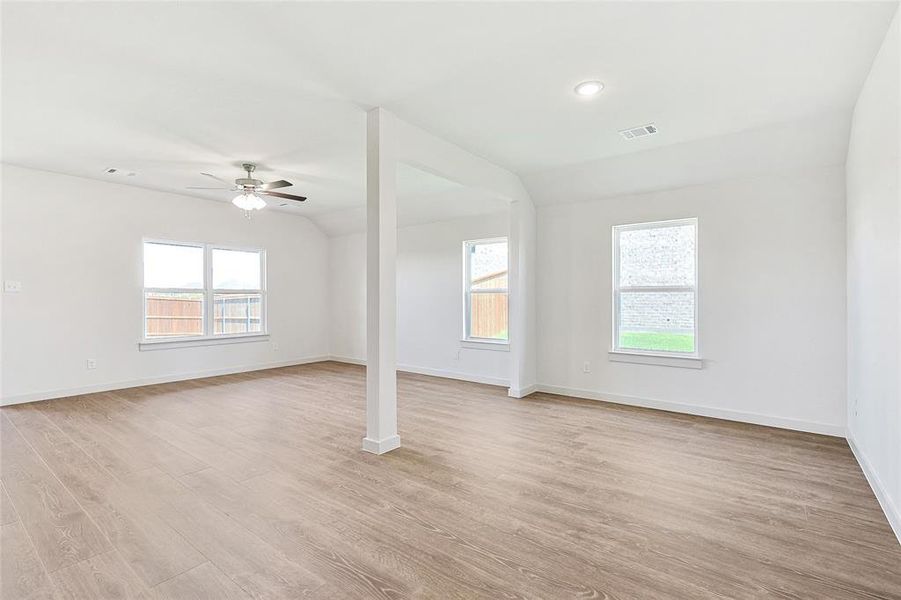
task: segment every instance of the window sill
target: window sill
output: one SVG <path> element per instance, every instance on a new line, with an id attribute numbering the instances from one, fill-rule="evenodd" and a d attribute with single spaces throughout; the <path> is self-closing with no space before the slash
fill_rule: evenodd
<path id="1" fill-rule="evenodd" d="M 499 341 L 480 340 L 464 339 L 460 341 L 461 348 L 463 348 L 509 352 L 509 341 L 505 341 L 497 340 Z"/>
<path id="2" fill-rule="evenodd" d="M 269 334 L 252 333 L 254 334 L 244 334 L 209 336 L 201 336 L 190 338 L 147 340 L 139 341 L 138 346 L 140 351 L 148 351 L 177 348 L 208 346 L 227 344 L 243 343 L 267 341 L 269 338 Z"/>
<path id="3" fill-rule="evenodd" d="M 640 364 L 697 369 L 703 368 L 703 361 L 700 357 L 692 356 L 678 356 L 674 355 L 640 352 L 610 351 L 608 354 L 608 359 L 613 362 L 622 362 Z"/>

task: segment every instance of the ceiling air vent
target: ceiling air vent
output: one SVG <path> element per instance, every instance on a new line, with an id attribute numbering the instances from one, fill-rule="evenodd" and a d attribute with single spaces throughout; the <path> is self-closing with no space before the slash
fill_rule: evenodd
<path id="1" fill-rule="evenodd" d="M 655 134 L 659 131 L 654 123 L 644 125 L 618 131 L 625 139 L 630 140 Z"/>

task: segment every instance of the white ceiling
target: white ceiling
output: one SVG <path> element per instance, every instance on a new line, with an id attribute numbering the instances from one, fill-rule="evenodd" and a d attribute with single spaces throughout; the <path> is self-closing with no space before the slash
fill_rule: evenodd
<path id="1" fill-rule="evenodd" d="M 523 180 L 533 200 L 541 205 L 589 201 L 603 198 L 697 185 L 706 183 L 845 163 L 850 129 L 850 115 L 842 111 L 790 122 L 771 125 L 715 137 L 689 141 L 679 144 L 653 148 L 638 152 L 614 156 L 524 176 Z"/>
<path id="2" fill-rule="evenodd" d="M 4 162 L 101 179 L 109 166 L 137 172 L 123 183 L 220 199 L 218 193 L 186 192 L 184 186 L 209 184 L 200 171 L 231 179 L 239 176 L 241 161 L 259 161 L 262 179 L 288 178 L 309 202 L 292 210 L 325 224 L 355 214 L 364 203 L 365 109 L 380 104 L 408 121 L 525 176 L 526 184 L 578 164 L 824 115 L 848 115 L 897 4 L 893 2 L 529 3 L 2 3 L 2 137 Z M 439 219 L 449 210 L 466 213 L 496 212 L 496 204 L 417 170 L 402 174 L 398 189 L 415 221 Z M 653 120 L 661 131 L 654 137 L 627 143 L 616 130 Z M 602 96 L 588 100 L 574 96 L 572 86 L 591 77 L 608 85 Z"/>

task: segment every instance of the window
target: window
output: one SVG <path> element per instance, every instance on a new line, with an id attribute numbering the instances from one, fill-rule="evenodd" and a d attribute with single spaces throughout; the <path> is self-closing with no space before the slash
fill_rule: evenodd
<path id="1" fill-rule="evenodd" d="M 614 309 L 613 350 L 621 352 L 663 353 L 687 356 L 698 356 L 697 317 L 697 219 L 680 220 L 615 226 L 613 230 L 613 305 Z"/>
<path id="2" fill-rule="evenodd" d="M 508 255 L 506 238 L 464 242 L 464 268 L 465 340 L 482 341 L 507 342 L 508 338 Z"/>
<path id="3" fill-rule="evenodd" d="M 224 334 L 261 333 L 263 329 L 262 315 L 263 295 L 261 283 L 262 253 L 258 251 L 246 251 L 212 248 L 213 312 L 213 335 Z"/>
<path id="4" fill-rule="evenodd" d="M 226 337 L 236 335 L 261 334 L 266 331 L 265 314 L 265 252 L 261 250 L 243 250 L 207 245 L 144 241 L 144 340 L 161 340 Z"/>

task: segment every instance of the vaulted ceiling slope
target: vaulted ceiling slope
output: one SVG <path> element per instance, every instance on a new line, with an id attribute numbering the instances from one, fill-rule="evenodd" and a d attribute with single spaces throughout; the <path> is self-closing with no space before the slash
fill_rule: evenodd
<path id="1" fill-rule="evenodd" d="M 843 164 L 846 158 L 850 127 L 850 114 L 843 111 L 711 137 L 624 154 L 526 175 L 523 180 L 533 199 L 539 205 L 588 201 L 609 197 L 698 185 L 711 182 L 745 178 L 765 174 Z"/>
<path id="2" fill-rule="evenodd" d="M 311 216 L 354 210 L 364 203 L 365 110 L 380 104 L 405 120 L 524 176 L 539 202 L 546 202 L 545 183 L 571 167 L 657 150 L 700 140 L 821 118 L 832 123 L 847 118 L 897 4 L 893 2 L 525 3 L 508 2 L 436 3 L 26 3 L 2 3 L 2 137 L 4 162 L 100 179 L 111 165 L 137 174 L 122 183 L 183 193 L 186 186 L 204 184 L 203 171 L 233 180 L 243 160 L 259 161 L 262 179 L 289 178 L 310 201 L 292 211 Z M 648 139 L 625 141 L 617 130 L 653 121 L 661 132 Z M 601 79 L 607 87 L 599 97 L 576 98 L 572 86 L 584 79 Z M 416 198 L 449 192 L 414 176 L 406 196 Z M 417 218 L 434 219 L 446 203 L 432 201 Z M 222 199 L 220 195 L 194 192 L 201 197 Z M 628 180 L 612 187 L 629 188 Z"/>

